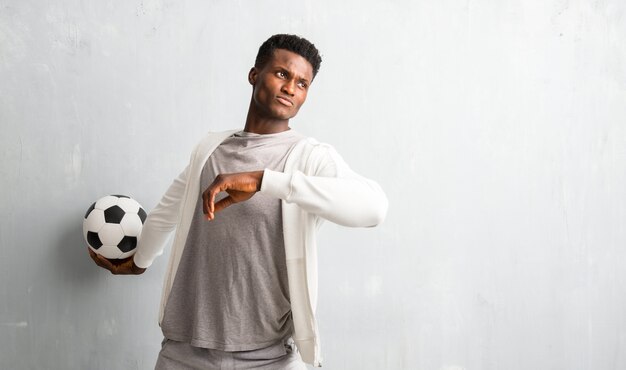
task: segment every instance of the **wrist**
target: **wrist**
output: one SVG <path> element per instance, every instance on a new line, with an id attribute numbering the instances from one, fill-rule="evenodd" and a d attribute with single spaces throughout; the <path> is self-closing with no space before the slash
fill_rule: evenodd
<path id="1" fill-rule="evenodd" d="M 131 272 L 136 275 L 142 274 L 145 272 L 146 268 L 142 268 L 137 266 L 133 260 L 131 267 Z"/>
<path id="2" fill-rule="evenodd" d="M 260 192 L 273 197 L 285 200 L 288 200 L 291 192 L 291 185 L 292 175 L 277 171 L 273 171 L 269 169 L 265 169 L 264 172 L 262 186 Z"/>
<path id="3" fill-rule="evenodd" d="M 258 180 L 257 183 L 257 189 L 255 190 L 259 191 L 261 190 L 264 174 L 264 170 L 260 170 L 262 171 L 256 171 L 255 174 Z"/>

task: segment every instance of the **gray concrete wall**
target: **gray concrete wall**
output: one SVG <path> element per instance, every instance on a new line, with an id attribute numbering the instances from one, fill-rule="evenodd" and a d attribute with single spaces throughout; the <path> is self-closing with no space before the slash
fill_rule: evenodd
<path id="1" fill-rule="evenodd" d="M 626 368 L 626 190 L 626 6 L 620 0 L 447 1 L 52 1 L 0 0 L 0 369 L 151 369 L 162 339 L 156 321 L 166 254 L 142 277 L 115 277 L 96 267 L 87 255 L 81 232 L 82 215 L 94 199 L 109 193 L 130 194 L 150 210 L 185 163 L 192 146 L 205 131 L 242 127 L 250 92 L 246 77 L 260 43 L 274 32 L 298 33 L 317 43 L 325 59 L 302 112 L 292 123 L 293 128 L 334 145 L 354 169 L 379 181 L 391 199 L 386 224 L 376 229 L 346 229 L 328 224 L 321 230 L 319 319 L 326 369 L 523 370 L 535 369 L 604 370 Z"/>

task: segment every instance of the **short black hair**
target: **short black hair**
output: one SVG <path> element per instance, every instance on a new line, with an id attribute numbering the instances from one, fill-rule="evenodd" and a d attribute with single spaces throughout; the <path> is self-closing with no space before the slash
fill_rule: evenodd
<path id="1" fill-rule="evenodd" d="M 296 35 L 284 34 L 277 34 L 272 36 L 261 45 L 257 54 L 254 66 L 258 69 L 263 68 L 268 61 L 272 58 L 275 49 L 284 49 L 295 53 L 303 57 L 311 64 L 313 71 L 313 79 L 319 70 L 322 60 L 318 50 L 314 44 L 303 38 Z"/>

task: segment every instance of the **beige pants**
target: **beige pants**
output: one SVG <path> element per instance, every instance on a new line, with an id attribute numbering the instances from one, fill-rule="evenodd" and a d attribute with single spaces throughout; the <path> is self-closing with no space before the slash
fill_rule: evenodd
<path id="1" fill-rule="evenodd" d="M 294 349 L 293 341 L 291 338 L 267 347 L 249 351 L 227 352 L 218 350 L 194 347 L 187 343 L 164 339 L 154 370 L 181 370 L 202 369 L 235 370 L 253 369 L 262 370 L 306 370 L 307 368 L 300 356 Z"/>

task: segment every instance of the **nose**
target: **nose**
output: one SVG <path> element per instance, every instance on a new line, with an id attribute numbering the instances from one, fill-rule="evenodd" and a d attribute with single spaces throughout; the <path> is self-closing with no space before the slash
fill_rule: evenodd
<path id="1" fill-rule="evenodd" d="M 286 81 L 285 82 L 282 86 L 281 91 L 282 92 L 291 96 L 294 96 L 295 86 L 295 81 L 292 79 L 290 79 Z"/>

